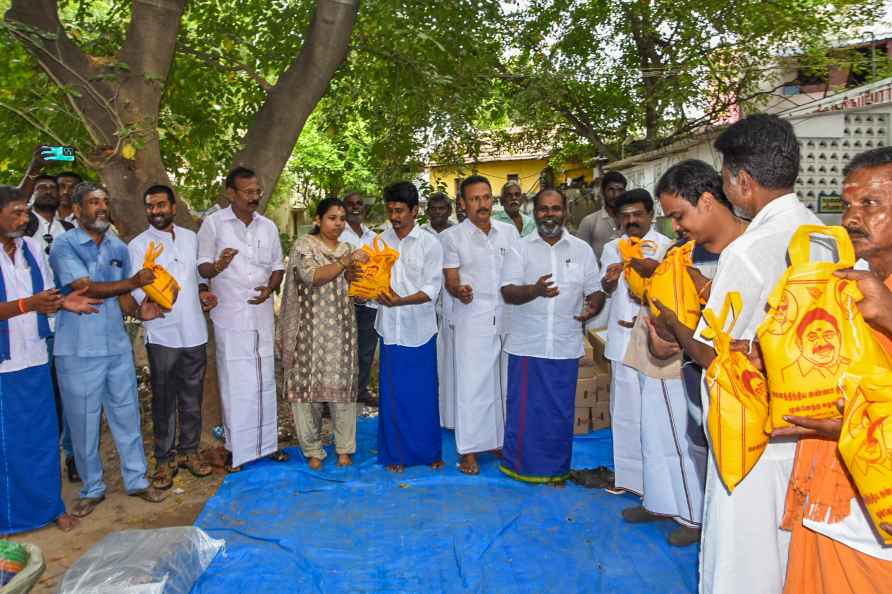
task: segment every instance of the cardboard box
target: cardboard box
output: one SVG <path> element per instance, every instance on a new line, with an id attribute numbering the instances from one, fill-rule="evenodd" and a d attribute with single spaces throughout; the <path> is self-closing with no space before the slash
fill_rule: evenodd
<path id="1" fill-rule="evenodd" d="M 595 390 L 595 399 L 597 402 L 610 403 L 610 376 L 601 374 L 595 378 L 596 387 Z"/>
<path id="2" fill-rule="evenodd" d="M 590 432 L 591 423 L 590 414 L 590 408 L 583 408 L 577 407 L 576 409 L 574 425 L 574 435 L 586 434 Z"/>
<path id="3" fill-rule="evenodd" d="M 585 355 L 579 360 L 579 368 L 578 379 L 588 379 L 594 377 L 598 371 L 594 364 L 593 355 L 591 349 L 587 345 Z"/>
<path id="4" fill-rule="evenodd" d="M 598 403 L 590 408 L 590 419 L 591 429 L 594 430 L 602 429 L 610 426 L 611 420 L 609 409 L 609 403 Z"/>
<path id="5" fill-rule="evenodd" d="M 591 358 L 596 369 L 600 372 L 610 373 L 610 362 L 604 356 L 604 351 L 606 344 L 606 330 L 592 330 L 587 333 L 587 338 L 592 351 Z"/>
<path id="6" fill-rule="evenodd" d="M 597 378 L 591 378 L 587 379 L 579 379 L 576 386 L 575 405 L 578 408 L 584 407 L 588 408 L 596 404 L 597 400 L 596 396 L 597 384 Z"/>

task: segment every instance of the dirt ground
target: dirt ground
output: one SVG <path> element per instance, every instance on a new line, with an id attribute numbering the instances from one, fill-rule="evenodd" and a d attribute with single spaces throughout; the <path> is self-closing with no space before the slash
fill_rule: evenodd
<path id="1" fill-rule="evenodd" d="M 43 550 L 47 564 L 46 570 L 32 592 L 38 594 L 55 592 L 65 572 L 87 551 L 108 533 L 128 529 L 150 529 L 194 524 L 206 501 L 215 494 L 226 475 L 224 468 L 225 451 L 219 442 L 207 442 L 202 452 L 214 467 L 214 474 L 204 478 L 193 477 L 187 470 L 181 470 L 174 479 L 174 484 L 167 499 L 160 504 L 152 504 L 126 495 L 123 488 L 119 459 L 109 430 L 103 417 L 101 452 L 107 489 L 105 501 L 89 516 L 81 520 L 76 528 L 65 534 L 53 524 L 39 530 L 8 537 L 12 541 L 33 543 Z M 154 466 L 152 428 L 150 402 L 151 394 L 148 384 L 148 367 L 143 367 L 139 373 L 139 394 L 144 444 L 150 471 Z M 289 405 L 279 402 L 279 445 L 283 448 L 297 445 Z M 63 498 L 69 509 L 77 496 L 82 483 L 68 483 L 63 467 Z M 332 442 L 330 419 L 323 419 L 323 442 L 327 444 Z M 361 407 L 360 416 L 372 416 L 378 414 L 375 408 Z M 377 383 L 373 377 L 373 390 Z"/>

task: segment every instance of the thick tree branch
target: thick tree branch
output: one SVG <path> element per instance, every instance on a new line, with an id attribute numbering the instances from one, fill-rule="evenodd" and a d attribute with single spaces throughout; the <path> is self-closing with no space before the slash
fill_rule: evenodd
<path id="1" fill-rule="evenodd" d="M 327 89 L 334 74 L 346 57 L 358 7 L 358 0 L 318 0 L 312 22 L 299 53 L 271 90 L 243 140 L 243 148 L 233 157 L 233 165 L 245 165 L 255 170 L 266 192 L 261 207 L 265 207 L 282 171 L 292 152 L 305 122 Z"/>

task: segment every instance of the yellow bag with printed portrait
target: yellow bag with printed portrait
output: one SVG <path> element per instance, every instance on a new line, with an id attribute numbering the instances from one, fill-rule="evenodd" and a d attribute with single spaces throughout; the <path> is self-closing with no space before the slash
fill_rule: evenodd
<path id="1" fill-rule="evenodd" d="M 873 368 L 862 373 L 845 373 L 843 382 L 847 401 L 838 447 L 840 453 L 874 525 L 886 544 L 892 544 L 892 536 L 880 528 L 880 523 L 892 524 L 892 371 L 888 368 Z"/>
<path id="2" fill-rule="evenodd" d="M 700 299 L 695 285 L 689 273 L 687 268 L 692 265 L 692 255 L 695 244 L 693 240 L 683 245 L 672 249 L 668 252 L 647 283 L 646 295 L 650 303 L 650 311 L 653 316 L 659 316 L 659 311 L 653 302 L 658 301 L 663 305 L 674 312 L 679 321 L 691 330 L 696 328 L 701 316 Z"/>
<path id="3" fill-rule="evenodd" d="M 651 255 L 655 254 L 657 246 L 655 242 L 635 237 L 620 240 L 618 247 L 623 263 L 623 273 L 629 290 L 638 300 L 643 300 L 646 290 L 646 279 L 641 276 L 631 265 L 631 259 L 643 259 L 649 257 L 644 253 L 647 252 Z"/>
<path id="4" fill-rule="evenodd" d="M 164 309 L 170 310 L 176 301 L 180 287 L 175 278 L 162 266 L 154 262 L 164 250 L 163 244 L 156 245 L 154 241 L 150 241 L 144 258 L 143 267 L 152 270 L 156 279 L 149 285 L 142 288 L 146 295 Z"/>
<path id="5" fill-rule="evenodd" d="M 791 264 L 768 298 L 768 315 L 757 330 L 768 379 L 772 428 L 790 426 L 782 417 L 789 415 L 817 418 L 840 417 L 836 402 L 841 396 L 840 383 L 843 373 L 851 370 L 854 364 L 888 367 L 889 363 L 886 354 L 874 338 L 856 305 L 863 297 L 856 283 L 834 276 L 835 271 L 852 267 L 855 262 L 854 250 L 845 228 L 813 225 L 803 225 L 793 235 L 788 250 Z M 838 261 L 810 261 L 810 239 L 812 235 L 830 237 L 837 243 Z"/>
<path id="6" fill-rule="evenodd" d="M 370 256 L 367 263 L 356 263 L 356 277 L 351 283 L 348 290 L 348 296 L 371 300 L 376 299 L 382 295 L 391 292 L 391 271 L 399 256 L 399 252 L 390 247 L 378 235 L 374 238 L 372 246 L 364 245 L 360 248 Z"/>
<path id="7" fill-rule="evenodd" d="M 741 293 L 732 292 L 727 294 L 722 310 L 718 317 L 709 307 L 703 311 L 703 317 L 707 325 L 701 336 L 712 341 L 717 356 L 706 371 L 705 379 L 709 394 L 709 404 L 706 423 L 717 468 L 722 480 L 729 492 L 733 490 L 755 465 L 767 446 L 769 436 L 766 432 L 766 424 L 769 414 L 768 395 L 764 376 L 750 361 L 744 353 L 731 351 L 732 331 L 742 308 Z"/>

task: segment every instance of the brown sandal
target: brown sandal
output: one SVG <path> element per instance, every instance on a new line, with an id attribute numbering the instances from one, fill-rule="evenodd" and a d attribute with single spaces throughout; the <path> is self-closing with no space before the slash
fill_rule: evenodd
<path id="1" fill-rule="evenodd" d="M 77 518 L 82 518 L 87 516 L 93 512 L 98 505 L 104 501 L 105 497 L 106 496 L 102 495 L 94 498 L 86 498 L 80 497 L 75 501 L 70 514 Z"/>
<path id="2" fill-rule="evenodd" d="M 191 453 L 180 456 L 178 459 L 178 467 L 181 468 L 186 469 L 194 476 L 198 478 L 206 477 L 212 473 L 212 467 L 201 457 L 196 453 Z"/>
<path id="3" fill-rule="evenodd" d="M 155 470 L 151 478 L 151 486 L 160 490 L 165 490 L 170 489 L 173 485 L 173 479 L 178 471 L 176 464 L 171 464 L 165 461 L 158 461 Z"/>

